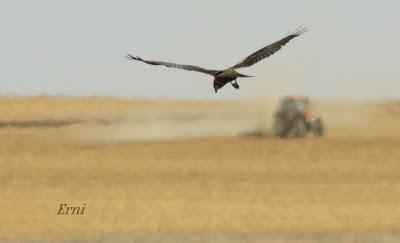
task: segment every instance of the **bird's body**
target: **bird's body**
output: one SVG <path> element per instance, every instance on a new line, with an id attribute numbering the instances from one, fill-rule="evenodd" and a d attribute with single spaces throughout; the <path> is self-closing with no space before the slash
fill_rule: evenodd
<path id="1" fill-rule="evenodd" d="M 240 73 L 235 70 L 236 69 L 230 68 L 229 69 L 223 70 L 218 72 L 214 77 L 214 89 L 216 93 L 218 89 L 219 89 L 226 85 L 227 83 L 231 83 L 234 88 L 239 89 L 239 85 L 237 84 L 236 79 L 240 77 L 252 77 Z"/>
<path id="2" fill-rule="evenodd" d="M 248 67 L 260 61 L 265 58 L 270 56 L 279 50 L 288 42 L 292 39 L 302 34 L 308 30 L 306 28 L 300 27 L 294 32 L 290 34 L 280 40 L 265 47 L 255 52 L 247 57 L 243 60 L 233 66 L 223 70 L 214 70 L 202 68 L 197 66 L 189 65 L 184 65 L 166 62 L 158 61 L 151 61 L 145 60 L 137 56 L 133 56 L 129 54 L 126 55 L 130 59 L 139 61 L 144 62 L 151 65 L 160 65 L 172 68 L 176 68 L 191 71 L 195 71 L 204 73 L 210 75 L 214 76 L 214 84 L 213 84 L 215 92 L 219 89 L 226 85 L 227 83 L 231 83 L 235 89 L 239 89 L 236 79 L 238 78 L 251 77 L 240 73 L 236 71 L 236 69 Z"/>

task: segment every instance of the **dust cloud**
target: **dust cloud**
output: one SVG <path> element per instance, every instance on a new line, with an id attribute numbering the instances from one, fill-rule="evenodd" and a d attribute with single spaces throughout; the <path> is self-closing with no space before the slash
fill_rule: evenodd
<path id="1" fill-rule="evenodd" d="M 138 141 L 155 140 L 169 140 L 199 138 L 254 136 L 270 137 L 274 114 L 280 99 L 272 100 L 259 100 L 240 102 L 223 102 L 214 107 L 212 103 L 205 105 L 183 107 L 177 111 L 167 107 L 161 114 L 148 111 L 144 114 L 136 114 L 125 118 L 125 122 L 99 128 L 93 132 L 84 132 L 81 138 L 100 140 Z M 363 138 L 388 138 L 400 135 L 400 126 L 398 122 L 400 115 L 396 103 L 386 102 L 323 101 L 311 100 L 311 108 L 313 116 L 322 118 L 326 128 L 326 136 L 346 138 L 356 137 Z"/>
<path id="2" fill-rule="evenodd" d="M 178 111 L 167 112 L 162 115 L 155 114 L 136 114 L 125 119 L 126 122 L 98 129 L 95 133 L 87 134 L 83 134 L 83 138 L 101 140 L 134 140 L 138 141 L 151 140 L 168 140 L 215 137 L 235 137 L 253 131 L 268 131 L 270 124 L 271 116 L 269 107 L 263 107 L 254 102 L 247 102 L 243 105 L 236 102 L 230 103 L 221 105 L 216 109 L 211 106 L 207 109 L 197 109 L 192 107 Z"/>

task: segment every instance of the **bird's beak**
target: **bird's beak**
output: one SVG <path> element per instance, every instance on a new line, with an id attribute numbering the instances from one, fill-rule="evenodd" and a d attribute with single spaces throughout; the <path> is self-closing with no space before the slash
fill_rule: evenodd
<path id="1" fill-rule="evenodd" d="M 218 89 L 217 90 L 216 88 L 214 89 L 215 91 L 216 94 Z"/>

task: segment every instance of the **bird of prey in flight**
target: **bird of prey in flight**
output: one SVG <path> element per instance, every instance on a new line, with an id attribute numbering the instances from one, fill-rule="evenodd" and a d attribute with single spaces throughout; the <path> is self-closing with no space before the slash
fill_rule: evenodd
<path id="1" fill-rule="evenodd" d="M 155 61 L 145 60 L 137 56 L 127 54 L 126 57 L 132 60 L 140 61 L 148 64 L 155 65 L 160 65 L 165 66 L 171 68 L 176 68 L 191 71 L 195 71 L 214 76 L 214 84 L 213 84 L 215 92 L 217 93 L 217 91 L 228 83 L 230 83 L 235 89 L 239 89 L 239 86 L 236 80 L 238 78 L 252 77 L 240 73 L 236 71 L 236 69 L 248 67 L 272 55 L 279 50 L 292 39 L 296 37 L 301 35 L 307 31 L 307 27 L 301 27 L 296 30 L 288 34 L 283 38 L 278 41 L 264 47 L 248 56 L 233 66 L 222 70 L 218 70 L 208 69 L 192 65 L 184 65 L 167 62 L 159 61 Z"/>

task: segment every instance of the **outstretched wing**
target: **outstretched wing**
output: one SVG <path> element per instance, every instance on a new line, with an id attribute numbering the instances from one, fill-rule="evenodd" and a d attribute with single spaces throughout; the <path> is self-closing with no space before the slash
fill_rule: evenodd
<path id="1" fill-rule="evenodd" d="M 292 33 L 290 33 L 285 37 L 280 40 L 265 47 L 255 52 L 244 59 L 232 67 L 234 69 L 248 67 L 272 55 L 279 50 L 292 39 L 298 36 L 299 36 L 307 31 L 307 27 L 302 27 L 302 26 Z"/>
<path id="2" fill-rule="evenodd" d="M 189 65 L 184 65 L 166 62 L 160 61 L 151 61 L 145 60 L 137 56 L 133 56 L 129 54 L 125 55 L 128 59 L 140 61 L 151 65 L 160 65 L 171 68 L 176 68 L 191 71 L 195 71 L 211 75 L 213 75 L 219 71 L 217 70 L 213 70 L 202 68 L 197 66 Z"/>

